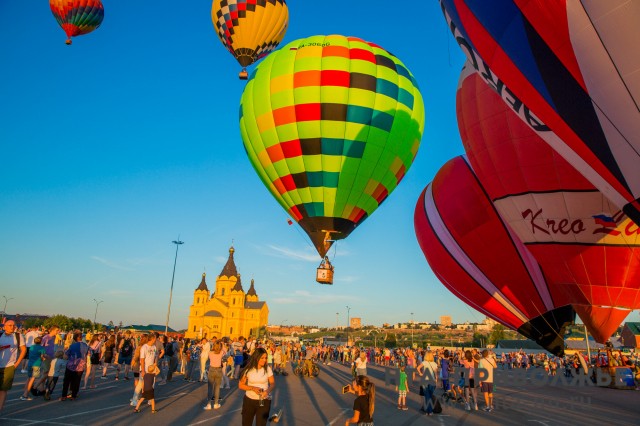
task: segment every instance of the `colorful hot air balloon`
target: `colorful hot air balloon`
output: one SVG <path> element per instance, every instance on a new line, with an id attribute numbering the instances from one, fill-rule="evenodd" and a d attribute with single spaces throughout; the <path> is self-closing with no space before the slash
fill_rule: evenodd
<path id="1" fill-rule="evenodd" d="M 462 0 L 441 0 L 442 7 L 452 32 L 469 58 L 488 80 L 496 75 L 514 96 L 504 93 L 505 102 L 521 101 L 558 136 L 547 142 L 632 219 L 640 225 L 640 97 L 640 56 L 635 53 L 635 41 L 640 39 L 640 3 L 631 1 L 583 2 L 568 0 L 547 1 L 511 0 L 484 1 Z"/>
<path id="2" fill-rule="evenodd" d="M 456 157 L 445 164 L 420 196 L 415 211 L 414 221 L 416 236 L 426 258 L 434 273 L 445 286 L 461 300 L 484 314 L 532 339 L 551 352 L 559 355 L 563 353 L 565 328 L 575 319 L 575 312 L 561 296 L 554 295 L 534 258 L 502 220 L 468 164 L 462 157 Z"/>
<path id="3" fill-rule="evenodd" d="M 284 38 L 287 29 L 289 16 L 286 0 L 214 0 L 212 5 L 211 16 L 217 35 L 225 47 L 237 60 L 243 68 L 240 74 L 240 79 L 247 79 L 246 67 L 272 52 Z"/>
<path id="4" fill-rule="evenodd" d="M 488 86 L 478 74 L 465 68 L 461 76 L 457 97 L 457 112 L 461 137 L 471 165 L 501 215 L 540 263 L 548 282 L 564 292 L 596 340 L 602 342 L 607 340 L 632 309 L 640 308 L 640 229 L 575 169 L 552 149 L 513 112 L 492 87 Z"/>
<path id="5" fill-rule="evenodd" d="M 416 81 L 400 60 L 379 46 L 356 38 L 333 35 L 312 37 L 292 42 L 267 57 L 255 70 L 242 95 L 240 114 L 241 135 L 250 160 L 263 182 L 285 210 L 308 234 L 321 257 L 325 256 L 333 241 L 345 238 L 375 210 L 397 186 L 411 165 L 418 149 L 424 125 L 424 105 Z"/>
<path id="6" fill-rule="evenodd" d="M 99 27 L 103 20 L 104 16 L 104 9 L 100 0 L 49 0 L 50 7 L 53 14 L 58 23 L 65 32 L 68 38 L 65 43 L 70 46 L 72 43 L 71 37 L 88 34 Z"/>

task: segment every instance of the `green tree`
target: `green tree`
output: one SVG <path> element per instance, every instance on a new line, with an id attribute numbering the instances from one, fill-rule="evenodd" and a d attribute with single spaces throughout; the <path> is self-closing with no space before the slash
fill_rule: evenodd
<path id="1" fill-rule="evenodd" d="M 64 315 L 59 314 L 48 318 L 44 321 L 43 325 L 48 328 L 52 326 L 57 325 L 62 330 L 67 331 L 71 331 L 73 328 L 73 324 L 72 319 Z"/>
<path id="2" fill-rule="evenodd" d="M 488 342 L 487 336 L 483 334 L 478 332 L 474 332 L 471 344 L 474 347 L 481 347 L 485 346 Z"/>
<path id="3" fill-rule="evenodd" d="M 393 348 L 397 347 L 397 342 L 396 337 L 394 333 L 388 333 L 385 340 L 384 344 L 386 348 Z"/>
<path id="4" fill-rule="evenodd" d="M 42 326 L 44 324 L 45 320 L 44 318 L 28 318 L 22 322 L 22 326 L 25 328 L 29 328 L 38 327 Z"/>
<path id="5" fill-rule="evenodd" d="M 493 344 L 495 344 L 500 340 L 506 339 L 506 335 L 505 328 L 502 324 L 497 324 L 493 327 L 492 331 L 489 336 L 489 342 Z"/>

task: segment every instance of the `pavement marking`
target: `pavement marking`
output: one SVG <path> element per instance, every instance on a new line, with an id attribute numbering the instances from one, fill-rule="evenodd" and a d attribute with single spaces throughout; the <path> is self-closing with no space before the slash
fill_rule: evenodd
<path id="1" fill-rule="evenodd" d="M 227 412 L 223 414 L 203 420 L 201 420 L 201 421 L 189 424 L 188 426 L 192 426 L 197 425 L 211 421 L 225 416 L 242 410 L 242 408 Z"/>
<path id="2" fill-rule="evenodd" d="M 22 419 L 5 417 L 1 417 L 0 420 L 7 420 L 14 421 L 25 422 L 28 424 L 34 420 L 30 419 Z M 47 422 L 47 423 L 52 425 L 71 426 L 80 426 L 82 425 L 71 424 L 71 423 L 51 422 Z"/>
<path id="3" fill-rule="evenodd" d="M 546 421 L 536 420 L 528 420 L 528 422 L 534 422 L 539 423 L 545 425 L 547 425 Z"/>
<path id="4" fill-rule="evenodd" d="M 328 423 L 327 426 L 331 426 L 342 417 L 344 416 L 345 412 L 349 410 L 349 408 L 343 408 L 341 413 Z"/>
<path id="5" fill-rule="evenodd" d="M 88 414 L 108 410 L 130 406 L 130 403 L 107 407 L 81 412 L 46 420 L 27 420 L 30 421 L 23 426 L 26 426 L 36 424 L 46 423 L 55 424 L 65 424 L 63 423 L 56 423 L 52 421 Z M 160 398 L 156 398 L 156 400 L 161 400 L 166 399 L 185 394 L 188 392 L 179 393 Z M 15 419 L 9 418 L 5 418 L 5 420 L 13 420 Z"/>

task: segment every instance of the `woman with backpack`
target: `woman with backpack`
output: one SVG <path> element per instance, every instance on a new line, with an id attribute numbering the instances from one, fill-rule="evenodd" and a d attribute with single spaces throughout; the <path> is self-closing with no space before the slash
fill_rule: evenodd
<path id="1" fill-rule="evenodd" d="M 120 342 L 118 348 L 119 353 L 118 362 L 118 367 L 116 373 L 116 380 L 118 380 L 121 365 L 124 365 L 124 379 L 129 381 L 129 376 L 128 376 L 135 348 L 135 343 L 131 336 L 131 331 L 127 330 L 124 335 L 124 337 Z"/>
<path id="2" fill-rule="evenodd" d="M 100 379 L 106 379 L 107 377 L 106 375 L 109 365 L 113 365 L 113 361 L 115 353 L 116 348 L 115 341 L 115 337 L 112 333 L 109 337 L 105 344 L 103 345 L 104 349 L 103 358 L 103 373 Z M 115 380 L 118 380 L 117 375 Z"/>

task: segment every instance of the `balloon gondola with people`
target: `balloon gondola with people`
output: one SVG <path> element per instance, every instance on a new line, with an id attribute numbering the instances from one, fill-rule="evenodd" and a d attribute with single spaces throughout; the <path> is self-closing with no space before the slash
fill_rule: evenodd
<path id="1" fill-rule="evenodd" d="M 325 273 L 334 271 L 325 255 L 336 241 L 345 238 L 368 218 L 398 185 L 411 165 L 419 147 L 424 124 L 424 108 L 422 98 L 414 77 L 399 59 L 379 46 L 354 37 L 333 35 L 311 37 L 293 42 L 268 56 L 256 69 L 243 92 L 240 111 L 240 129 L 247 155 L 263 183 L 289 215 L 306 232 L 326 267 L 318 268 L 325 276 L 320 278 L 328 284 Z"/>

